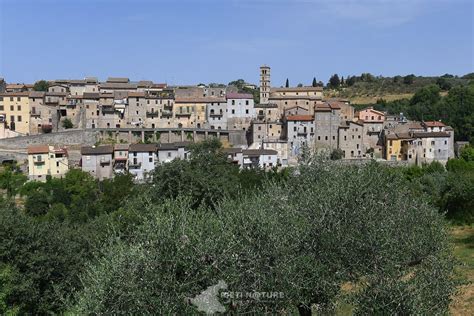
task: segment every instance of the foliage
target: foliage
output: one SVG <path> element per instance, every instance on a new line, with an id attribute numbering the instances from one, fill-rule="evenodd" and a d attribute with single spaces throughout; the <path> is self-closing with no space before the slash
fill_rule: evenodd
<path id="1" fill-rule="evenodd" d="M 40 80 L 34 83 L 33 90 L 36 91 L 48 91 L 49 85 L 50 84 L 46 81 L 44 80 Z"/>
<path id="2" fill-rule="evenodd" d="M 330 159 L 333 160 L 339 160 L 343 158 L 344 156 L 344 154 L 342 150 L 340 149 L 335 149 L 331 152 L 330 157 Z"/>
<path id="3" fill-rule="evenodd" d="M 23 184 L 27 181 L 27 177 L 21 173 L 20 169 L 15 165 L 6 165 L 3 171 L 0 172 L 0 188 L 6 190 L 7 197 L 14 197 Z"/>
<path id="4" fill-rule="evenodd" d="M 3 205 L 0 210 L 0 277 L 1 288 L 0 293 L 0 311 L 16 310 L 20 314 L 46 314 L 57 313 L 64 309 L 64 301 L 80 286 L 79 277 L 85 262 L 91 259 L 95 241 L 105 230 L 97 226 L 73 228 L 56 222 L 38 222 L 33 218 L 23 214 L 11 205 Z"/>
<path id="5" fill-rule="evenodd" d="M 69 129 L 73 128 L 73 124 L 71 120 L 69 118 L 65 118 L 62 123 L 63 128 L 68 129 Z"/>
<path id="6" fill-rule="evenodd" d="M 404 78 L 403 76 L 403 83 L 409 85 L 413 84 L 414 82 L 414 78 L 415 80 L 416 76 L 412 74 L 408 75 L 407 74 Z"/>
<path id="7" fill-rule="evenodd" d="M 189 299 L 222 280 L 228 285 L 228 290 L 238 292 L 284 292 L 283 298 L 257 303 L 251 300 L 221 300 L 228 312 L 256 314 L 269 313 L 307 313 L 313 305 L 324 313 L 333 311 L 336 301 L 344 296 L 351 300 L 356 312 L 360 314 L 446 314 L 453 288 L 453 265 L 446 232 L 441 215 L 407 188 L 405 180 L 391 171 L 376 164 L 350 167 L 314 162 L 299 169 L 299 175 L 290 178 L 288 184 L 267 184 L 260 192 L 232 199 L 224 198 L 214 209 L 202 208 L 196 211 L 191 200 L 182 197 L 159 204 L 151 202 L 150 192 L 143 192 L 139 203 L 130 207 L 144 209 L 148 217 L 142 226 L 136 229 L 131 239 L 118 241 L 107 250 L 105 255 L 88 267 L 83 279 L 83 287 L 70 311 L 76 314 L 192 314 L 196 312 L 195 307 L 188 303 Z M 342 291 L 343 286 L 349 283 L 361 289 L 350 293 Z"/>
<path id="8" fill-rule="evenodd" d="M 329 88 L 335 89 L 339 87 L 340 85 L 340 80 L 338 75 L 336 74 L 335 74 L 331 76 L 328 83 Z"/>
<path id="9" fill-rule="evenodd" d="M 286 80 L 285 87 L 288 88 L 289 88 L 289 79 L 287 78 Z"/>

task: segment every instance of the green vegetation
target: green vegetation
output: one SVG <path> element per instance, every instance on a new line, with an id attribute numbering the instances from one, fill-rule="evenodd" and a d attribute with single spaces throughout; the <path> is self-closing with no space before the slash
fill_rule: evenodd
<path id="1" fill-rule="evenodd" d="M 241 170 L 225 158 L 216 139 L 192 146 L 190 160 L 178 160 L 158 166 L 150 183 L 134 185 L 129 174 L 100 182 L 79 170 L 71 170 L 64 179 L 49 179 L 43 183 L 10 180 L 19 173 L 13 167 L 0 173 L 0 179 L 8 179 L 10 191 L 0 209 L 0 313 L 40 314 L 194 314 L 198 311 L 188 300 L 221 280 L 226 282 L 229 292 L 284 292 L 281 298 L 260 303 L 250 300 L 220 300 L 228 313 L 279 313 L 308 315 L 312 310 L 324 315 L 345 308 L 357 314 L 442 314 L 448 311 L 457 281 L 443 209 L 435 198 L 457 204 L 460 209 L 472 204 L 472 196 L 454 193 L 458 189 L 450 187 L 447 191 L 431 184 L 443 177 L 447 179 L 460 163 L 449 166 L 447 172 L 442 165 L 433 164 L 419 168 L 388 168 L 375 163 L 358 166 L 349 166 L 318 157 L 307 157 L 297 170 Z M 459 158 L 470 164 L 473 154 L 469 147 Z"/>
<path id="2" fill-rule="evenodd" d="M 73 124 L 71 120 L 69 118 L 65 118 L 62 123 L 63 128 L 68 129 L 69 129 L 73 128 Z"/>
<path id="3" fill-rule="evenodd" d="M 386 111 L 392 114 L 404 113 L 409 119 L 421 121 L 440 120 L 446 124 L 454 128 L 455 136 L 455 140 L 464 140 L 474 142 L 474 85 L 453 87 L 446 96 L 441 96 L 439 87 L 435 85 L 429 85 L 418 90 L 411 99 L 406 99 L 387 102 L 381 99 L 375 104 L 374 109 Z"/>
<path id="4" fill-rule="evenodd" d="M 44 80 L 40 80 L 34 83 L 33 90 L 36 91 L 48 91 L 49 85 L 50 84 L 46 81 Z"/>

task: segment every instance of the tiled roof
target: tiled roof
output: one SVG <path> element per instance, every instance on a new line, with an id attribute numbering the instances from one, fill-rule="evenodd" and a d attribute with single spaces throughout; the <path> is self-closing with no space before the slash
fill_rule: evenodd
<path id="1" fill-rule="evenodd" d="M 27 152 L 29 155 L 34 154 L 38 154 L 49 153 L 49 146 L 47 145 L 31 145 L 27 147 Z"/>
<path id="2" fill-rule="evenodd" d="M 310 91 L 314 92 L 315 91 L 323 91 L 323 89 L 322 87 L 318 87 L 306 86 L 307 87 L 302 87 L 276 88 L 271 88 L 271 92 L 295 92 Z"/>
<path id="3" fill-rule="evenodd" d="M 253 99 L 253 95 L 252 94 L 240 93 L 227 93 L 226 96 L 227 99 Z"/>
<path id="4" fill-rule="evenodd" d="M 115 150 L 127 150 L 128 152 L 129 146 L 128 144 L 115 144 L 114 149 Z"/>
<path id="5" fill-rule="evenodd" d="M 134 152 L 153 152 L 157 150 L 157 144 L 131 144 L 129 148 L 129 151 Z"/>
<path id="6" fill-rule="evenodd" d="M 450 134 L 446 132 L 416 132 L 412 134 L 414 135 L 413 136 L 417 138 L 429 138 L 446 137 L 450 137 Z"/>
<path id="7" fill-rule="evenodd" d="M 32 98 L 40 98 L 44 97 L 45 93 L 44 91 L 30 91 L 29 93 L 29 97 Z"/>
<path id="8" fill-rule="evenodd" d="M 114 149 L 112 145 L 103 145 L 101 146 L 96 146 L 98 147 L 92 146 L 87 146 L 81 147 L 81 154 L 84 155 L 97 155 L 108 154 L 112 154 Z"/>
<path id="9" fill-rule="evenodd" d="M 21 92 L 8 92 L 0 94 L 0 96 L 7 97 L 24 96 L 28 97 L 29 96 L 29 92 L 28 91 L 25 91 Z"/>
<path id="10" fill-rule="evenodd" d="M 427 126 L 428 127 L 445 127 L 445 123 L 444 125 L 441 121 L 426 121 L 421 124 L 423 124 Z"/>
<path id="11" fill-rule="evenodd" d="M 108 83 L 126 83 L 130 82 L 129 78 L 123 77 L 109 77 L 107 80 Z"/>

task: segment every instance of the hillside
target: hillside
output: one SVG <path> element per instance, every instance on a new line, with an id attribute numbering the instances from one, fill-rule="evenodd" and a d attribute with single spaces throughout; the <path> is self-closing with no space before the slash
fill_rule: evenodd
<path id="1" fill-rule="evenodd" d="M 464 86 L 468 84 L 472 74 L 461 77 L 456 77 L 449 75 L 445 75 L 438 77 L 425 77 L 410 75 L 403 77 L 399 76 L 391 77 L 375 77 L 369 74 L 363 74 L 360 76 L 348 77 L 346 81 L 337 89 L 329 88 L 324 92 L 327 97 L 335 97 L 348 99 L 354 104 L 374 104 L 380 99 L 387 101 L 392 101 L 402 99 L 410 99 L 418 89 L 429 85 L 436 84 L 441 88 L 441 95 L 446 95 L 448 90 L 457 86 Z"/>

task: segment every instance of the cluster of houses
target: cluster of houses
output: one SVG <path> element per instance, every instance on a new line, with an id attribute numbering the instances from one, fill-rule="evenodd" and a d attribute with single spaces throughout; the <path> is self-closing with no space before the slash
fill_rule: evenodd
<path id="1" fill-rule="evenodd" d="M 330 152 L 339 151 L 343 159 L 380 159 L 422 164 L 436 160 L 444 163 L 454 155 L 454 133 L 452 128 L 440 122 L 410 122 L 402 115 L 390 115 L 370 107 L 357 112 L 348 100 L 323 98 L 323 87 L 304 86 L 275 88 L 270 85 L 270 66 L 261 66 L 260 72 L 259 99 L 248 93 L 240 93 L 236 87 L 178 86 L 172 87 L 147 81 L 132 82 L 127 78 L 109 78 L 103 83 L 94 78 L 86 78 L 82 80 L 56 80 L 49 83 L 48 92 L 32 91 L 32 85 L 20 84 L 7 84 L 0 79 L 0 135 L 1 137 L 38 134 L 60 131 L 67 127 L 85 130 L 101 129 L 110 130 L 125 128 L 135 130 L 152 129 L 238 130 L 246 135 L 247 145 L 229 149 L 229 158 L 242 166 L 259 165 L 264 167 L 296 165 L 298 156 L 306 149 L 315 152 L 322 150 Z M 166 146 L 183 148 L 176 157 L 185 158 L 185 149 L 178 144 L 166 144 L 150 145 L 129 145 L 127 152 L 127 169 L 141 179 L 154 163 L 164 161 L 160 153 Z M 107 151 L 113 158 L 103 160 L 117 166 L 122 158 L 113 147 L 100 147 L 84 149 L 82 163 L 84 168 L 95 169 L 94 153 Z M 111 171 L 99 169 L 90 172 L 100 178 L 109 177 L 114 168 L 110 167 Z M 142 161 L 146 155 L 139 155 L 135 148 L 143 148 L 152 153 L 151 162 Z M 142 168 L 136 168 L 134 160 L 141 163 Z M 260 153 L 267 153 L 263 159 Z"/>
<path id="2" fill-rule="evenodd" d="M 82 170 L 89 173 L 94 177 L 100 180 L 113 178 L 117 174 L 130 173 L 137 182 L 142 182 L 150 178 L 153 171 L 158 164 L 167 163 L 175 159 L 188 159 L 190 154 L 188 142 L 180 143 L 150 144 L 123 144 L 92 146 L 83 146 L 80 151 L 81 155 L 79 166 Z M 33 145 L 28 147 L 28 172 L 30 180 L 45 181 L 50 176 L 54 178 L 63 177 L 68 171 L 71 164 L 68 159 L 68 151 L 66 147 L 61 147 L 45 145 Z M 229 148 L 222 150 L 230 161 L 242 168 L 258 167 L 263 169 L 277 167 L 277 152 L 272 150 Z"/>

